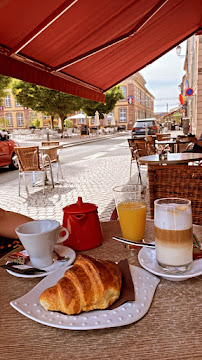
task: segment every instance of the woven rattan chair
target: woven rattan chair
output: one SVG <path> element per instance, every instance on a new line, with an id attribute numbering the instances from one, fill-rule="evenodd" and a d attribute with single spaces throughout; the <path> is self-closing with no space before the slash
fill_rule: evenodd
<path id="1" fill-rule="evenodd" d="M 169 133 L 165 134 L 167 133 L 156 133 L 156 138 L 158 141 L 169 140 L 171 139 L 171 134 Z"/>
<path id="2" fill-rule="evenodd" d="M 202 225 L 202 166 L 190 166 L 182 164 L 177 164 L 175 165 L 152 165 L 148 166 L 149 187 L 150 201 L 150 215 L 152 219 L 154 216 L 154 200 L 159 199 L 157 198 L 176 197 L 185 198 L 191 200 L 192 205 L 193 219 L 194 224 Z"/>
<path id="3" fill-rule="evenodd" d="M 21 175 L 23 175 L 24 180 L 27 193 L 27 195 L 29 195 L 27 183 L 25 174 L 28 173 L 32 173 L 33 177 L 33 185 L 35 185 L 35 172 L 42 172 L 43 176 L 43 195 L 45 192 L 46 171 L 49 167 L 52 182 L 52 186 L 54 189 L 54 186 L 52 170 L 51 162 L 49 157 L 46 153 L 44 156 L 39 153 L 39 149 L 36 145 L 35 147 L 16 147 L 15 149 L 15 153 L 16 153 L 19 165 L 19 197 L 20 195 L 20 189 Z"/>
<path id="4" fill-rule="evenodd" d="M 56 182 L 59 183 L 59 170 L 62 178 L 63 180 L 63 176 L 61 167 L 59 157 L 60 149 L 58 148 L 54 148 L 56 149 L 47 149 L 45 153 L 48 154 L 51 161 L 52 166 L 56 166 L 57 171 L 56 174 L 57 178 Z M 43 146 L 59 146 L 59 141 L 44 141 L 40 144 Z"/>
<path id="5" fill-rule="evenodd" d="M 137 165 L 138 171 L 138 175 L 140 182 L 141 184 L 142 182 L 140 168 L 140 164 L 138 160 L 141 157 L 150 155 L 155 154 L 155 145 L 154 138 L 152 142 L 145 139 L 128 139 L 128 142 L 131 153 L 130 172 L 130 178 L 131 180 L 132 167 L 132 163 L 135 161 Z"/>

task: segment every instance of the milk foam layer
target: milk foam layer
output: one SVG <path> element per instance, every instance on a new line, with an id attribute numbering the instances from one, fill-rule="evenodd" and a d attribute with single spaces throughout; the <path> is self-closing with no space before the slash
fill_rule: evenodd
<path id="1" fill-rule="evenodd" d="M 184 230 L 188 229 L 192 227 L 192 214 L 191 207 L 189 206 L 173 203 L 169 204 L 166 204 L 166 207 L 162 206 L 163 205 L 157 206 L 155 207 L 154 222 L 156 227 L 166 230 Z"/>
<path id="2" fill-rule="evenodd" d="M 191 263 L 193 259 L 193 248 L 192 244 L 188 246 L 177 248 L 171 248 L 165 247 L 162 245 L 158 245 L 158 247 L 156 247 L 156 257 L 159 262 L 166 265 L 175 266 L 179 266 Z"/>

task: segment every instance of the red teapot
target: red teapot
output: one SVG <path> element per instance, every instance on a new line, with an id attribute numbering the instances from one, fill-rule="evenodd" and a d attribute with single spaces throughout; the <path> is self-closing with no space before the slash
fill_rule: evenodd
<path id="1" fill-rule="evenodd" d="M 88 250 L 95 248 L 101 245 L 103 240 L 102 231 L 97 211 L 97 207 L 95 204 L 87 203 L 83 203 L 82 198 L 78 197 L 77 203 L 67 206 L 63 208 L 64 213 L 63 218 L 63 226 L 67 228 L 69 232 L 69 236 L 67 240 L 65 240 L 63 244 L 66 246 L 68 246 L 77 251 L 81 251 Z"/>

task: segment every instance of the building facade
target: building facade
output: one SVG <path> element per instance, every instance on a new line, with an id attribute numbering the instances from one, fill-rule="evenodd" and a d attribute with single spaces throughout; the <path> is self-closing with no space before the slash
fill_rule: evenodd
<path id="1" fill-rule="evenodd" d="M 124 128 L 127 130 L 131 130 L 134 124 L 137 119 L 148 118 L 154 117 L 154 96 L 146 89 L 145 85 L 146 83 L 143 77 L 138 72 L 119 84 L 121 87 L 124 95 L 124 99 L 117 102 L 113 111 L 114 112 L 109 113 L 104 120 L 100 120 L 100 126 L 103 127 L 108 126 L 112 124 L 112 117 L 115 126 Z M 32 124 L 33 120 L 38 119 L 41 127 L 50 127 L 51 123 L 51 118 L 42 114 L 26 108 L 17 103 L 10 89 L 7 89 L 7 96 L 3 99 L 3 103 L 0 109 L 0 118 L 1 122 L 0 127 L 8 130 L 29 128 Z M 90 127 L 95 127 L 95 121 L 94 117 L 90 118 L 83 118 L 81 115 L 81 118 L 71 119 L 74 127 L 76 127 L 87 122 Z M 56 127 L 60 125 L 60 121 L 56 118 L 54 121 Z M 84 114 L 82 110 L 78 113 Z"/>
<path id="2" fill-rule="evenodd" d="M 184 69 L 186 72 L 182 80 L 181 89 L 181 93 L 183 96 L 184 101 L 183 103 L 184 113 L 184 117 L 189 119 L 190 131 L 198 137 L 202 134 L 202 35 L 194 35 L 187 40 L 187 48 L 185 60 Z M 187 89 L 193 89 L 193 95 L 187 95 Z"/>
<path id="3" fill-rule="evenodd" d="M 17 102 L 10 89 L 7 89 L 7 95 L 3 100 L 2 104 L 0 107 L 0 127 L 8 130 L 17 129 L 25 129 L 30 127 L 32 123 L 32 121 L 38 118 L 39 119 L 42 126 L 44 125 L 44 120 L 45 122 L 46 118 L 43 114 L 37 113 L 34 111 L 30 109 L 26 108 L 22 106 L 18 103 Z"/>
<path id="4" fill-rule="evenodd" d="M 127 130 L 131 130 L 134 124 L 137 119 L 150 118 L 154 117 L 154 96 L 149 92 L 145 86 L 146 82 L 140 73 L 136 73 L 119 84 L 122 88 L 122 90 L 124 95 L 124 99 L 117 102 L 114 109 L 114 115 L 115 121 L 117 126 L 122 126 L 124 125 Z"/>

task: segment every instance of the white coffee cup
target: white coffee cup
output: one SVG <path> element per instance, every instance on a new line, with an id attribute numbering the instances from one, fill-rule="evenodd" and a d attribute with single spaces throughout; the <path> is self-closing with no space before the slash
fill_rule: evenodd
<path id="1" fill-rule="evenodd" d="M 60 243 L 64 241 L 68 238 L 69 234 L 68 230 L 60 225 L 59 221 L 51 220 L 35 220 L 18 226 L 15 230 L 17 234 L 25 249 L 28 252 L 32 265 L 37 268 L 44 268 L 50 266 L 53 262 L 53 251 L 55 243 Z M 64 236 L 59 235 L 64 231 L 65 232 Z"/>

